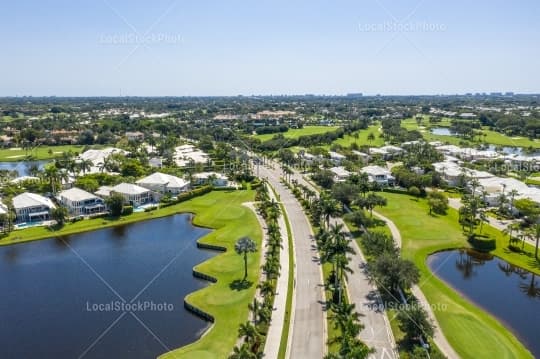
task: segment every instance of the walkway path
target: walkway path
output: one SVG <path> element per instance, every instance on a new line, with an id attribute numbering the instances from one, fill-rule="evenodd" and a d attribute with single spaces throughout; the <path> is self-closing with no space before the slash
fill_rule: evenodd
<path id="1" fill-rule="evenodd" d="M 459 358 L 458 354 L 454 350 L 447 340 L 439 326 L 438 322 L 430 305 L 419 286 L 415 285 L 410 289 L 419 302 L 426 310 L 429 316 L 435 324 L 435 330 L 433 340 L 443 354 L 450 359 Z M 401 234 L 395 223 L 388 218 L 373 210 L 373 215 L 386 222 L 387 225 L 390 230 L 396 244 L 400 249 L 402 245 L 402 239 Z"/>
<path id="2" fill-rule="evenodd" d="M 295 293 L 294 297 L 295 305 L 294 315 L 291 313 L 291 338 L 288 344 L 290 348 L 288 358 L 307 358 L 314 359 L 323 358 L 326 351 L 326 342 L 327 338 L 325 314 L 324 309 L 325 301 L 322 272 L 318 253 L 310 224 L 302 208 L 296 199 L 287 188 L 282 185 L 280 181 L 281 172 L 278 165 L 273 167 L 259 166 L 260 177 L 265 178 L 276 191 L 287 212 L 291 225 L 291 229 L 294 241 L 295 265 L 296 274 L 295 281 Z"/>

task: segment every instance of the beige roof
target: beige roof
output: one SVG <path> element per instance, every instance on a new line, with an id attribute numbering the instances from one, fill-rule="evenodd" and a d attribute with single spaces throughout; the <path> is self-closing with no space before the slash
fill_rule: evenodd
<path id="1" fill-rule="evenodd" d="M 143 185 L 160 185 L 165 186 L 169 188 L 182 188 L 186 186 L 188 182 L 181 178 L 172 175 L 156 172 L 135 182 L 138 184 Z"/>

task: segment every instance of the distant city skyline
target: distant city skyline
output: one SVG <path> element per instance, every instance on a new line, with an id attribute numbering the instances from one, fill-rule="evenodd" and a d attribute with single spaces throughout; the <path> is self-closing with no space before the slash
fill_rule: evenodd
<path id="1" fill-rule="evenodd" d="M 513 3 L 501 0 L 468 2 L 461 0 L 451 2 L 407 0 L 396 3 L 389 0 L 359 1 L 291 1 L 280 0 L 253 2 L 234 0 L 226 2 L 157 0 L 153 2 L 118 0 L 102 0 L 85 2 L 20 0 L 0 3 L 0 12 L 6 15 L 0 23 L 0 37 L 3 53 L 0 57 L 0 96 L 158 96 L 345 95 L 349 93 L 361 93 L 365 95 L 448 95 L 491 92 L 540 93 L 540 45 L 540 1 L 526 0 Z"/>

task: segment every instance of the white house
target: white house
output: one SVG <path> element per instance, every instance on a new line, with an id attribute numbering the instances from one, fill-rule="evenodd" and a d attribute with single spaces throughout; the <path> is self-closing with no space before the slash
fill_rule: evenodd
<path id="1" fill-rule="evenodd" d="M 369 161 L 371 157 L 370 158 L 369 154 L 355 150 L 352 150 L 352 153 L 356 156 L 363 162 L 367 164 Z"/>
<path id="2" fill-rule="evenodd" d="M 329 150 L 329 155 L 332 162 L 336 165 L 340 165 L 346 158 L 346 156 L 336 152 L 330 151 Z"/>
<path id="3" fill-rule="evenodd" d="M 19 223 L 46 220 L 50 220 L 51 210 L 56 207 L 50 199 L 34 193 L 25 192 L 14 197 L 13 200 L 13 204 L 16 214 L 16 221 Z"/>
<path id="4" fill-rule="evenodd" d="M 339 166 L 340 167 L 334 167 L 330 168 L 330 170 L 334 175 L 334 181 L 337 182 L 343 182 L 347 180 L 347 178 L 352 174 L 343 167 Z"/>
<path id="5" fill-rule="evenodd" d="M 385 168 L 379 166 L 373 165 L 375 166 L 368 166 L 361 168 L 360 172 L 367 174 L 370 182 L 375 182 L 381 185 L 390 185 L 394 183 L 394 178 L 389 170 Z"/>
<path id="6" fill-rule="evenodd" d="M 172 175 L 156 172 L 135 182 L 140 186 L 162 194 L 168 193 L 174 195 L 187 191 L 189 188 L 189 183 L 183 179 Z"/>
<path id="7" fill-rule="evenodd" d="M 90 171 L 87 171 L 87 173 L 91 173 L 106 172 L 104 168 L 104 164 L 109 156 L 116 154 L 120 154 L 125 155 L 129 154 L 129 152 L 118 148 L 110 147 L 109 148 L 99 149 L 91 149 L 86 151 L 82 153 L 78 156 L 78 161 L 86 160 L 91 162 L 92 164 Z"/>
<path id="8" fill-rule="evenodd" d="M 212 185 L 216 187 L 227 187 L 229 183 L 228 178 L 224 175 L 219 173 L 213 172 L 202 172 L 193 175 L 193 180 L 195 184 L 200 185 L 209 183 L 209 182 L 212 177 Z"/>
<path id="9" fill-rule="evenodd" d="M 97 213 L 102 213 L 106 211 L 106 207 L 103 199 L 93 194 L 76 187 L 63 191 L 58 194 L 58 201 L 67 208 L 70 215 L 74 216 L 94 214 Z"/>
<path id="10" fill-rule="evenodd" d="M 151 190 L 134 184 L 126 183 L 121 183 L 117 185 L 112 187 L 106 186 L 102 186 L 94 193 L 99 196 L 108 197 L 114 193 L 120 193 L 124 198 L 124 202 L 131 205 L 135 206 L 139 206 L 148 203 L 152 203 L 153 197 Z"/>
<path id="11" fill-rule="evenodd" d="M 321 160 L 322 157 L 311 154 L 303 151 L 298 153 L 298 158 L 303 161 L 305 161 L 306 164 L 310 165 L 316 162 Z"/>

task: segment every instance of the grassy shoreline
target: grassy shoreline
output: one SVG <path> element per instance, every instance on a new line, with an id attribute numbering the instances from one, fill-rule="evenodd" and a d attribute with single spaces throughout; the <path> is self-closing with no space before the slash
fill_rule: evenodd
<path id="1" fill-rule="evenodd" d="M 402 237 L 402 255 L 416 264 L 421 272 L 420 287 L 430 303 L 446 309 L 433 311 L 442 330 L 450 343 L 462 358 L 492 357 L 505 358 L 532 358 L 531 354 L 518 339 L 493 316 L 463 297 L 436 276 L 427 265 L 427 259 L 429 255 L 438 251 L 469 247 L 458 223 L 458 215 L 456 210 L 450 209 L 446 216 L 433 217 L 428 215 L 428 208 L 424 200 L 418 200 L 410 196 L 390 193 L 382 193 L 388 200 L 388 206 L 377 210 L 392 220 L 400 230 Z M 530 265 L 529 260 L 521 255 L 505 250 L 507 240 L 495 229 L 489 226 L 485 226 L 484 232 L 496 239 L 497 248 L 490 253 L 511 263 L 527 269 L 540 274 L 540 268 Z"/>
<path id="2" fill-rule="evenodd" d="M 262 231 L 254 213 L 241 203 L 253 201 L 255 191 L 242 191 L 226 192 L 220 191 L 210 193 L 182 203 L 177 206 L 183 212 L 190 212 L 195 215 L 193 223 L 198 226 L 213 228 L 212 232 L 198 241 L 204 244 L 225 247 L 225 251 L 194 267 L 194 270 L 216 278 L 218 281 L 198 291 L 190 293 L 185 299 L 187 303 L 215 317 L 215 323 L 196 341 L 188 345 L 163 354 L 158 358 L 206 358 L 227 357 L 236 343 L 238 327 L 248 318 L 248 305 L 254 297 L 260 269 L 260 255 L 254 255 L 248 256 L 248 278 L 253 281 L 252 286 L 246 289 L 238 290 L 232 285 L 234 281 L 242 278 L 243 266 L 242 258 L 235 253 L 234 246 L 237 239 L 244 236 L 248 236 L 254 240 L 261 251 Z"/>

